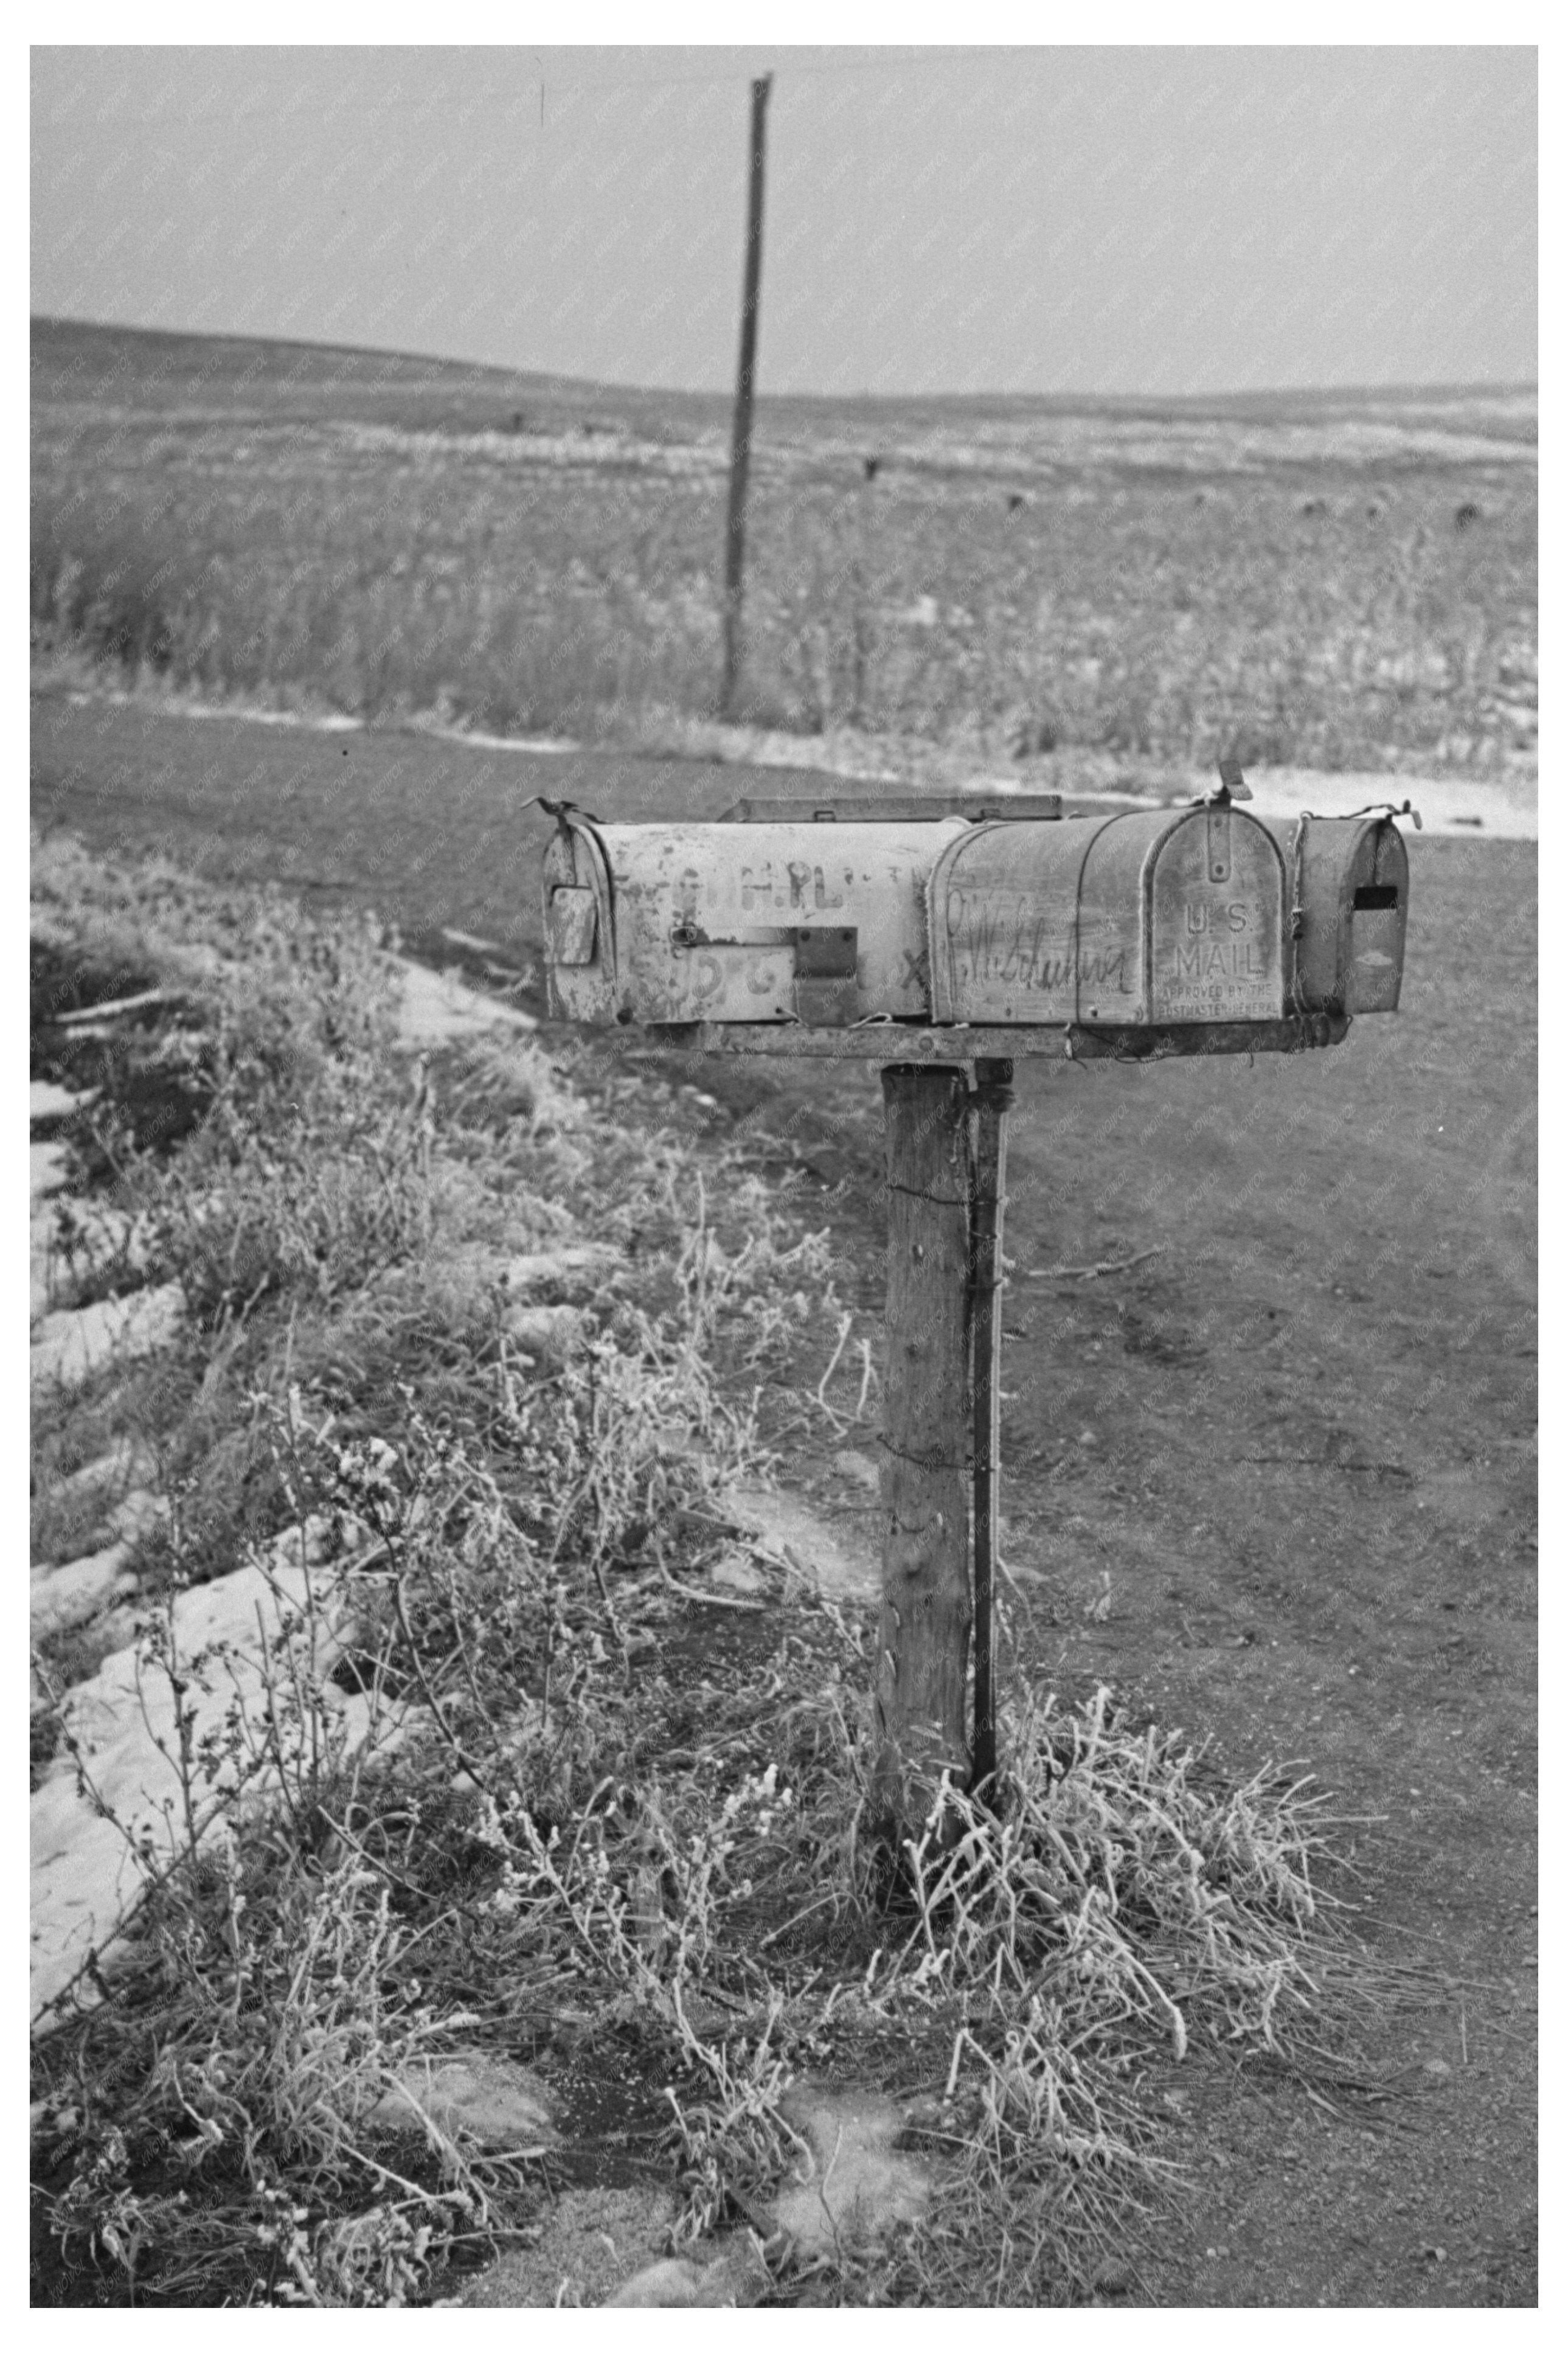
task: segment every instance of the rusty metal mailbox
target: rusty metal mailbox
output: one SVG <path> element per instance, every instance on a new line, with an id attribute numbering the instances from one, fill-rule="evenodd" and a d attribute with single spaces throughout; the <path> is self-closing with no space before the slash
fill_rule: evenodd
<path id="1" fill-rule="evenodd" d="M 1293 825 L 1278 828 L 1290 876 L 1292 945 L 1289 999 L 1297 1010 L 1328 1008 L 1349 1015 L 1394 1011 L 1398 1008 L 1403 971 L 1408 884 L 1408 858 L 1404 840 L 1391 815 L 1369 813 L 1344 818 L 1321 818 L 1304 813 Z"/>
<path id="2" fill-rule="evenodd" d="M 715 1050 L 865 1052 L 887 1060 L 900 1040 L 921 1052 L 1006 1031 L 1013 1043 L 970 1046 L 973 1052 L 1054 1050 L 1032 1031 L 1120 1039 L 1127 1050 L 1227 1050 L 1331 1042 L 1352 1014 L 1396 1008 L 1403 961 L 1408 861 L 1395 825 L 1382 814 L 1267 825 L 1222 789 L 1196 805 L 1061 820 L 1055 802 L 1040 801 L 1026 814 L 971 818 L 962 803 L 742 804 L 724 822 L 605 824 L 563 807 L 543 865 L 545 933 L 552 1010 L 584 1023 L 697 1027 Z"/>
<path id="3" fill-rule="evenodd" d="M 1051 827 L 984 826 L 950 848 L 937 863 L 931 888 L 932 1012 L 938 1021 L 1122 1025 L 1279 1020 L 1287 1015 L 1286 864 L 1270 832 L 1226 798 L 1187 810 L 1136 812 Z"/>

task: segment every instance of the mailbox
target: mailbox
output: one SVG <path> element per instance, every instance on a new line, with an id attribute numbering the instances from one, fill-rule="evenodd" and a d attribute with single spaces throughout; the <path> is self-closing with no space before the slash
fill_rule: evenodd
<path id="1" fill-rule="evenodd" d="M 922 1023 L 931 1019 L 925 891 L 943 846 L 972 830 L 962 818 L 879 822 L 594 825 L 571 811 L 550 844 L 544 871 L 546 939 L 555 1005 L 568 1018 L 592 1022 L 848 1025 L 871 1014 Z"/>
<path id="2" fill-rule="evenodd" d="M 1295 1010 L 1333 1009 L 1349 1015 L 1397 1010 L 1402 978 L 1408 885 L 1408 860 L 1404 839 L 1390 815 L 1367 813 L 1347 818 L 1321 818 L 1304 813 L 1292 826 L 1276 828 L 1289 866 L 1293 948 L 1290 1002 Z"/>
<path id="3" fill-rule="evenodd" d="M 545 934 L 552 1011 L 583 1023 L 702 1026 L 707 1039 L 742 1050 L 788 1050 L 779 1032 L 859 1032 L 866 1052 L 891 1053 L 896 1034 L 1001 1031 L 1112 1032 L 1146 1052 L 1148 1041 L 1207 1029 L 1224 1050 L 1247 1050 L 1248 1041 L 1328 1043 L 1352 1013 L 1396 1009 L 1402 972 L 1407 878 L 1405 846 L 1387 815 L 1265 824 L 1221 790 L 1197 805 L 1061 820 L 1055 802 L 1034 803 L 1030 814 L 971 817 L 967 802 L 859 801 L 829 806 L 744 804 L 720 823 L 602 823 L 563 805 L 543 865 Z"/>
<path id="4" fill-rule="evenodd" d="M 1288 1013 L 1286 863 L 1271 833 L 1226 797 L 1184 811 L 1131 812 L 1051 827 L 984 826 L 952 846 L 937 862 L 931 888 L 932 1012 L 936 1021 L 996 1024 L 1074 1023 L 1109 1026 L 1279 1020 Z"/>

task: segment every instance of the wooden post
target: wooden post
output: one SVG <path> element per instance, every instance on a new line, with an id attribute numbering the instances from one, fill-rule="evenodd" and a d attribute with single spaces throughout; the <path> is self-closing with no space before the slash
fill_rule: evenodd
<path id="1" fill-rule="evenodd" d="M 886 1379 L 881 1486 L 884 1517 L 882 1597 L 875 1679 L 876 1745 L 872 1778 L 874 1827 L 895 1844 L 921 1831 L 946 1769 L 960 1787 L 968 1782 L 970 1761 L 965 1714 L 969 1632 L 967 1409 L 970 1251 L 966 1084 L 962 1070 L 894 1066 L 883 1071 L 889 1187 Z"/>
<path id="2" fill-rule="evenodd" d="M 982 1792 L 995 1772 L 995 1705 L 993 1631 L 993 1600 L 999 1521 L 1002 1242 L 1005 1198 L 1006 1116 L 1012 1102 L 1013 1064 L 1008 1060 L 979 1060 L 975 1066 L 975 1139 L 973 1193 L 973 1468 L 974 1527 L 974 1693 L 973 1788 Z"/>
<path id="3" fill-rule="evenodd" d="M 749 465 L 761 270 L 766 107 L 772 75 L 752 81 L 751 148 L 747 236 L 739 364 L 733 417 L 726 548 L 723 673 L 721 709 L 726 718 L 732 714 L 740 670 L 745 507 Z"/>

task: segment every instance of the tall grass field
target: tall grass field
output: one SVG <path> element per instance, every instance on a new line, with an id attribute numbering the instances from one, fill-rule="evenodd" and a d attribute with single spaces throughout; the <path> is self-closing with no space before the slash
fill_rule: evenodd
<path id="1" fill-rule="evenodd" d="M 1534 766 L 1536 395 L 1525 390 L 1258 396 L 1171 404 L 1027 399 L 759 401 L 749 532 L 742 717 L 806 737 L 844 731 L 994 759 L 1091 751 L 1126 761 L 1205 765 L 1225 749 L 1254 762 L 1491 776 Z M 392 355 L 38 322 L 33 323 L 31 615 L 35 659 L 109 670 L 116 681 L 385 719 L 657 744 L 712 715 L 718 691 L 728 415 L 721 397 L 633 392 Z"/>

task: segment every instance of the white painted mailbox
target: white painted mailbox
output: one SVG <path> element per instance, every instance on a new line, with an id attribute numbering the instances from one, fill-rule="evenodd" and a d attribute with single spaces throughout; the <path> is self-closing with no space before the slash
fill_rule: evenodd
<path id="1" fill-rule="evenodd" d="M 543 865 L 544 923 L 552 1011 L 582 1023 L 637 1029 L 690 1051 L 868 1058 L 883 1067 L 889 1165 L 888 1349 L 883 1427 L 883 1607 L 877 1648 L 875 1803 L 895 1842 L 940 1810 L 943 1776 L 992 1790 L 996 1768 L 991 1613 L 996 1549 L 1005 1132 L 1015 1056 L 1133 1059 L 1303 1050 L 1342 1039 L 1354 1015 L 1396 1010 L 1402 979 L 1408 875 L 1405 845 L 1389 812 L 1266 825 L 1248 811 L 1240 770 L 1226 761 L 1217 790 L 1192 806 L 1064 819 L 1054 797 L 742 802 L 720 823 L 605 823 L 562 803 Z M 965 1715 L 973 1630 L 973 1742 Z"/>
<path id="2" fill-rule="evenodd" d="M 868 1014 L 922 1023 L 931 1021 L 926 900 L 933 868 L 942 849 L 971 831 L 963 819 L 819 824 L 595 825 L 573 813 L 550 847 L 545 867 L 546 922 L 553 989 L 562 1014 L 594 1022 L 848 1025 Z"/>
<path id="3" fill-rule="evenodd" d="M 1333 1042 L 1352 1014 L 1396 1008 L 1402 969 L 1408 863 L 1397 828 L 1385 813 L 1266 826 L 1222 788 L 1198 806 L 1064 820 L 1048 802 L 1037 814 L 970 818 L 954 804 L 887 803 L 878 816 L 812 808 L 705 824 L 605 824 L 566 808 L 545 857 L 544 914 L 552 1010 L 581 1022 L 700 1029 L 704 1050 L 973 1060 L 990 1050 L 973 1033 L 1006 1029 L 1006 1052 L 1065 1051 L 1079 1031 L 1132 1053 L 1280 1050 Z"/>

